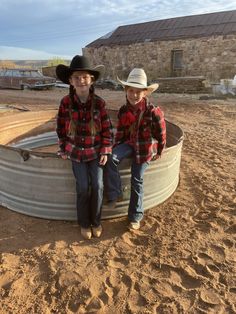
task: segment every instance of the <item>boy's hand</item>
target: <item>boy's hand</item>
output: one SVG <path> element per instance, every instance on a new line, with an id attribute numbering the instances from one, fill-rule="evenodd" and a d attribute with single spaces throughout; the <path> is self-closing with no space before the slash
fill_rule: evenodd
<path id="1" fill-rule="evenodd" d="M 66 154 L 62 154 L 60 155 L 63 160 L 66 160 L 67 159 L 67 155 Z"/>
<path id="2" fill-rule="evenodd" d="M 67 158 L 67 154 L 66 154 L 63 152 L 60 151 L 56 154 L 59 156 L 64 160 L 68 159 Z"/>
<path id="3" fill-rule="evenodd" d="M 100 158 L 99 164 L 101 165 L 105 165 L 107 161 L 108 158 L 107 155 L 101 155 Z"/>

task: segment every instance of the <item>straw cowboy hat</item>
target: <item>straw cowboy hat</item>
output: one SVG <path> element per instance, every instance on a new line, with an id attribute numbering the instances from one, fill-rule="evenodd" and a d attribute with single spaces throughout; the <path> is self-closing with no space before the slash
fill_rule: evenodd
<path id="1" fill-rule="evenodd" d="M 86 71 L 90 73 L 90 74 L 94 76 L 94 80 L 96 81 L 102 73 L 103 69 L 104 71 L 104 67 L 103 65 L 99 65 L 93 68 L 91 66 L 88 59 L 84 56 L 77 55 L 75 56 L 74 56 L 70 64 L 70 66 L 62 65 L 64 64 L 59 64 L 56 68 L 56 74 L 59 79 L 66 84 L 70 84 L 69 79 L 72 73 L 76 71 Z"/>
<path id="2" fill-rule="evenodd" d="M 153 93 L 159 86 L 160 85 L 156 83 L 148 86 L 147 83 L 147 77 L 145 71 L 141 68 L 134 68 L 130 73 L 128 77 L 127 81 L 124 81 L 120 80 L 117 76 L 117 80 L 124 86 L 122 87 L 128 86 L 142 89 L 146 89 L 148 93 L 149 94 Z"/>

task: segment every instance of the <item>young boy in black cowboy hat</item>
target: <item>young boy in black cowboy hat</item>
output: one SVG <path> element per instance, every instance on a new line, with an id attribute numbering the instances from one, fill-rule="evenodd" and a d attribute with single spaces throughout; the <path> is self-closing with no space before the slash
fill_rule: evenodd
<path id="1" fill-rule="evenodd" d="M 140 228 L 140 221 L 142 220 L 144 212 L 143 203 L 143 179 L 144 173 L 149 164 L 150 160 L 156 159 L 160 157 L 166 141 L 166 127 L 163 113 L 160 108 L 150 104 L 147 97 L 158 88 L 158 84 L 147 85 L 147 79 L 145 71 L 139 68 L 134 68 L 129 75 L 127 81 L 118 80 L 124 88 L 126 93 L 126 104 L 121 107 L 118 114 L 118 122 L 113 153 L 106 166 L 106 172 L 107 194 L 109 202 L 107 206 L 110 210 L 115 208 L 117 199 L 121 196 L 121 183 L 118 169 L 118 165 L 124 157 L 132 157 L 131 176 L 131 193 L 128 211 L 129 229 L 136 230 Z"/>
<path id="2" fill-rule="evenodd" d="M 81 227 L 81 234 L 85 239 L 89 239 L 93 236 L 100 237 L 102 232 L 101 219 L 101 211 L 103 196 L 103 166 L 106 164 L 108 156 L 112 150 L 112 128 L 110 120 L 105 108 L 105 101 L 95 94 L 93 83 L 99 78 L 101 70 L 103 66 L 92 68 L 89 63 L 86 57 L 77 55 L 72 60 L 70 66 L 66 66 L 62 64 L 58 65 L 56 69 L 56 74 L 61 81 L 69 85 L 69 94 L 62 98 L 58 112 L 57 123 L 57 134 L 59 139 L 60 155 L 63 159 L 70 159 L 72 162 L 72 168 L 76 181 L 77 203 L 77 212 L 78 222 Z"/>

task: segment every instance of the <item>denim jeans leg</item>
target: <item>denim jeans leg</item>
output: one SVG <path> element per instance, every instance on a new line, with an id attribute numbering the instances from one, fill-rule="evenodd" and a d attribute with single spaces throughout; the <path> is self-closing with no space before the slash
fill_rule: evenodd
<path id="1" fill-rule="evenodd" d="M 78 223 L 81 227 L 86 228 L 87 228 L 91 225 L 90 218 L 90 211 L 89 209 L 90 205 L 90 201 L 89 180 L 89 174 L 88 170 L 87 163 L 83 162 L 78 162 L 72 161 L 72 168 L 76 181 L 77 204 L 77 215 Z"/>
<path id="2" fill-rule="evenodd" d="M 122 159 L 133 155 L 133 148 L 128 144 L 124 143 L 116 146 L 113 150 L 113 152 L 111 156 L 109 156 L 107 164 L 105 166 L 105 178 L 107 194 L 108 200 L 116 200 L 121 194 L 122 193 L 121 188 L 121 182 L 120 175 L 118 170 L 118 166 Z"/>
<path id="3" fill-rule="evenodd" d="M 148 162 L 147 162 L 140 164 L 133 162 L 131 168 L 131 190 L 130 201 L 128 211 L 128 219 L 133 222 L 141 221 L 143 217 L 144 213 L 143 202 L 143 179 L 144 173 L 149 164 Z"/>
<path id="4" fill-rule="evenodd" d="M 101 212 L 103 196 L 103 166 L 99 166 L 99 160 L 97 159 L 89 162 L 88 163 L 89 171 L 91 182 L 91 192 L 90 205 L 91 221 L 91 225 L 96 227 L 100 225 L 101 223 Z"/>

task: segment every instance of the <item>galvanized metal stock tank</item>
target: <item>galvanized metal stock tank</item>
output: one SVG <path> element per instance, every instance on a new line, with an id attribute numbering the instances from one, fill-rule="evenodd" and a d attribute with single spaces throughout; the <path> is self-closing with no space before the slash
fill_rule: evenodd
<path id="1" fill-rule="evenodd" d="M 6 115 L 0 115 L 0 205 L 8 208 L 14 211 L 32 216 L 50 219 L 65 220 L 76 220 L 76 211 L 75 206 L 76 202 L 75 183 L 71 168 L 71 162 L 68 160 L 65 161 L 58 157 L 55 152 L 46 152 L 41 148 L 57 144 L 57 137 L 55 131 L 55 120 L 57 112 L 53 110 L 33 112 L 35 111 L 11 113 Z M 183 140 L 183 132 L 179 127 L 167 121 L 167 146 L 161 158 L 156 161 L 152 162 L 146 171 L 144 179 L 144 206 L 145 210 L 156 206 L 170 197 L 178 187 L 181 156 L 181 151 Z M 129 201 L 130 187 L 130 160 L 126 159 L 120 166 L 120 170 L 123 192 L 123 200 L 117 203 L 115 210 L 109 211 L 104 208 L 102 217 L 103 219 L 119 217 L 126 215 Z M 109 111 L 112 120 L 115 120 L 116 113 L 113 109 Z"/>

